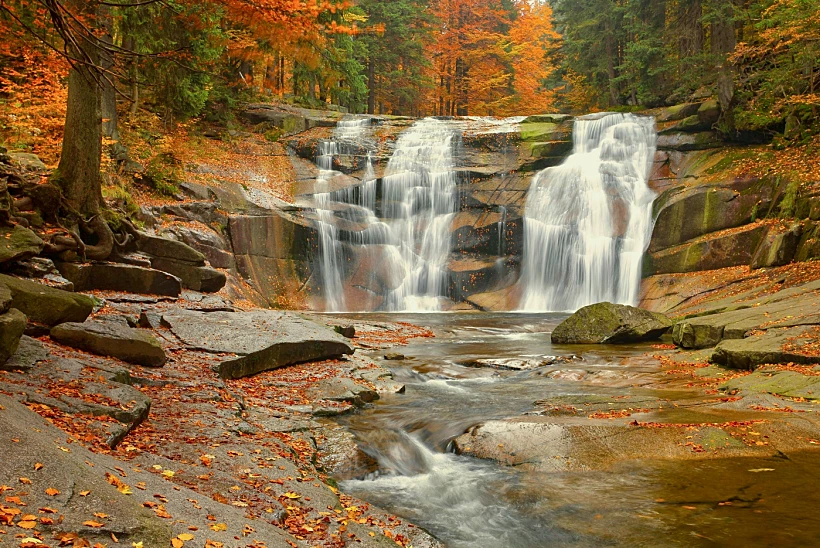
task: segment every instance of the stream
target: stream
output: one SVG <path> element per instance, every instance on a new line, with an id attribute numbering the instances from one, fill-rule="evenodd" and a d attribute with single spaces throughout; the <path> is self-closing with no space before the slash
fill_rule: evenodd
<path id="1" fill-rule="evenodd" d="M 650 345 L 619 346 L 551 347 L 549 333 L 566 314 L 402 314 L 400 320 L 430 327 L 437 337 L 419 340 L 399 349 L 408 359 L 387 363 L 397 381 L 406 385 L 405 394 L 388 395 L 361 412 L 337 420 L 354 434 L 361 450 L 378 463 L 377 469 L 356 478 L 339 478 L 341 489 L 420 525 L 450 547 L 621 546 L 812 546 L 820 536 L 820 518 L 814 510 L 820 499 L 816 489 L 820 457 L 810 452 L 767 458 L 720 458 L 689 460 L 614 461 L 609 467 L 564 471 L 546 471 L 528 466 L 506 467 L 491 461 L 454 454 L 452 440 L 476 424 L 532 412 L 536 401 L 562 402 L 562 398 L 583 396 L 617 398 L 702 398 L 702 393 L 682 394 L 681 388 L 665 387 L 655 361 L 645 357 Z M 570 361 L 526 371 L 510 371 L 462 366 L 470 360 L 486 358 L 535 358 L 578 355 Z M 370 321 L 396 321 L 398 317 L 388 314 L 343 315 Z"/>

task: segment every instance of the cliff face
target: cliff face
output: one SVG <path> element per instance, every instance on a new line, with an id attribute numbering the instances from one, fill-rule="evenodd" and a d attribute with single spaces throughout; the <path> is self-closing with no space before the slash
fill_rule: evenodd
<path id="1" fill-rule="evenodd" d="M 681 274 L 742 267 L 767 268 L 820 257 L 820 195 L 804 191 L 784 177 L 738 174 L 737 162 L 768 150 L 762 145 L 725 144 L 712 128 L 715 106 L 708 102 L 647 112 L 656 117 L 659 134 L 649 185 L 658 194 L 653 207 L 654 231 L 643 262 L 642 305 L 655 310 L 674 313 L 675 293 Z M 564 115 L 543 115 L 502 121 L 471 119 L 461 121 L 461 141 L 456 153 L 458 201 L 451 227 L 451 252 L 445 268 L 448 299 L 442 301 L 442 309 L 516 310 L 521 295 L 520 278 L 524 239 L 524 207 L 533 176 L 542 169 L 560 164 L 572 150 L 573 119 Z M 302 123 L 288 124 L 286 144 L 293 171 L 294 204 L 286 203 L 247 186 L 226 184 L 200 190 L 203 202 L 211 201 L 221 214 L 217 242 L 180 233 L 179 237 L 202 252 L 211 263 L 234 273 L 230 283 L 234 291 L 263 306 L 322 309 L 322 288 L 319 222 L 313 202 L 319 171 L 315 163 L 320 142 L 329 139 L 339 114 L 309 112 Z M 390 245 L 361 245 L 369 226 L 355 209 L 337 203 L 333 212 L 344 262 L 340 267 L 346 302 L 350 310 L 376 310 L 384 305 L 384 294 L 401 282 L 390 268 Z M 383 176 L 399 135 L 415 122 L 411 118 L 373 117 L 364 139 L 333 158 L 334 173 L 324 189 L 334 196 L 358 197 L 367 178 L 375 178 L 376 204 L 383 204 Z M 380 205 L 374 213 L 379 217 L 386 215 Z"/>

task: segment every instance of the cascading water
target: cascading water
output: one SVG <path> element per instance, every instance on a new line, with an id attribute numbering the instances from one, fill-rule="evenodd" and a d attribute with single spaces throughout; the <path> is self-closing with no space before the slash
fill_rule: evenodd
<path id="1" fill-rule="evenodd" d="M 559 166 L 545 169 L 535 176 L 528 195 L 525 214 L 525 244 L 522 279 L 524 290 L 520 307 L 524 311 L 572 311 L 589 304 L 605 301 L 623 304 L 635 304 L 640 281 L 641 259 L 652 235 L 651 211 L 655 194 L 646 186 L 655 150 L 656 134 L 654 118 L 609 113 L 577 119 L 574 124 L 574 152 Z"/>
<path id="2" fill-rule="evenodd" d="M 453 151 L 460 134 L 449 122 L 430 118 L 417 122 L 397 139 L 395 151 L 388 163 L 383 182 L 383 195 L 385 216 L 392 219 L 390 227 L 400 245 L 402 283 L 387 296 L 387 310 L 435 311 L 440 309 L 439 297 L 443 295 L 446 284 L 445 266 L 450 252 L 450 226 L 456 210 L 457 178 Z"/>
<path id="3" fill-rule="evenodd" d="M 329 311 L 348 311 L 343 284 L 344 249 L 337 224 L 343 216 L 353 217 L 364 229 L 346 231 L 345 237 L 348 244 L 356 246 L 378 246 L 382 255 L 383 268 L 390 271 L 390 278 L 398 280 L 383 296 L 382 308 L 389 311 L 435 311 L 440 309 L 439 298 L 446 293 L 447 278 L 445 268 L 450 252 L 450 226 L 456 210 L 457 179 L 455 153 L 459 144 L 461 133 L 453 122 L 430 118 L 419 121 L 399 136 L 392 156 L 382 177 L 381 210 L 384 220 L 377 218 L 377 181 L 369 152 L 362 183 L 331 192 L 329 181 L 337 172 L 333 171 L 333 157 L 345 153 L 344 143 L 361 139 L 364 126 L 360 120 L 342 121 L 334 133 L 333 140 L 321 142 L 317 161 L 320 171 L 316 188 L 315 201 L 320 237 L 320 259 L 325 307 Z"/>

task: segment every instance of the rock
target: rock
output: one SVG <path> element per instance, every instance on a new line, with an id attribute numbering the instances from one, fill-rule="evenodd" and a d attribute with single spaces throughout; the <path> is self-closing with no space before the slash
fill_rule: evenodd
<path id="1" fill-rule="evenodd" d="M 783 227 L 786 229 L 770 229 L 765 238 L 762 240 L 753 257 L 750 265 L 752 269 L 768 267 L 781 266 L 790 263 L 793 259 L 796 253 L 802 231 L 802 224 L 795 224 L 790 227 Z"/>
<path id="2" fill-rule="evenodd" d="M 353 379 L 345 378 L 330 378 L 318 380 L 307 389 L 307 396 L 313 400 L 325 400 L 337 402 L 348 402 L 357 406 L 361 406 L 379 399 L 377 392 L 364 385 L 356 383 Z"/>
<path id="3" fill-rule="evenodd" d="M 736 377 L 719 386 L 720 391 L 732 394 L 742 391 L 753 393 L 767 393 L 790 398 L 800 398 L 808 400 L 820 400 L 820 377 L 803 375 L 795 371 L 785 370 L 773 370 L 767 367 L 760 367 L 750 374 Z M 766 405 L 770 407 L 776 407 L 780 403 L 775 400 L 775 405 Z"/>
<path id="4" fill-rule="evenodd" d="M 717 132 L 707 131 L 708 132 L 688 133 L 679 132 L 666 134 L 659 134 L 656 145 L 658 150 L 683 151 L 681 152 L 690 151 L 711 149 L 723 147 L 724 143 Z"/>
<path id="5" fill-rule="evenodd" d="M 700 106 L 698 103 L 684 103 L 662 109 L 656 116 L 656 120 L 659 122 L 679 121 L 693 115 L 696 115 Z"/>
<path id="6" fill-rule="evenodd" d="M 392 352 L 391 353 L 387 353 L 383 356 L 385 360 L 395 361 L 404 360 L 406 359 L 406 356 L 400 353 Z"/>
<path id="7" fill-rule="evenodd" d="M 723 340 L 715 348 L 710 358 L 712 362 L 736 369 L 754 369 L 765 364 L 789 363 L 800 364 L 820 364 L 820 356 L 801 352 L 800 348 L 807 342 L 810 336 L 816 337 L 818 333 L 818 328 L 813 326 L 778 329 L 771 329 L 763 333 L 740 339 Z"/>
<path id="8" fill-rule="evenodd" d="M 178 241 L 177 241 L 145 234 L 141 234 L 137 244 L 138 250 L 153 257 L 168 259 L 190 263 L 194 265 L 205 266 L 205 256 L 186 244 Z"/>
<path id="9" fill-rule="evenodd" d="M 644 277 L 657 274 L 680 273 L 719 269 L 750 264 L 753 254 L 768 230 L 768 225 L 760 223 L 734 229 L 710 234 L 689 242 L 653 253 L 646 254 L 642 267 Z"/>
<path id="10" fill-rule="evenodd" d="M 83 322 L 91 313 L 94 307 L 94 300 L 87 296 L 73 293 L 54 288 L 35 282 L 0 274 L 0 284 L 7 286 L 12 296 L 12 307 L 18 309 L 27 316 L 29 321 L 50 326 L 65 322 Z"/>
<path id="11" fill-rule="evenodd" d="M 702 124 L 708 127 L 712 127 L 719 120 L 721 111 L 717 99 L 711 99 L 700 105 L 697 112 L 697 116 L 701 123 Z"/>
<path id="12" fill-rule="evenodd" d="M 218 368 L 221 378 L 240 378 L 291 364 L 327 359 L 353 353 L 354 349 L 344 338 L 331 330 L 292 314 L 272 310 L 244 312 L 201 312 L 182 310 L 176 310 L 163 314 L 162 320 L 183 343 L 191 347 L 210 352 L 236 354 L 236 358 L 227 358 L 219 364 Z"/>
<path id="13" fill-rule="evenodd" d="M 657 339 L 671 328 L 674 323 L 664 315 L 625 305 L 621 305 L 604 302 L 583 307 L 557 326 L 550 336 L 553 344 L 575 344 L 622 343 L 637 342 Z"/>
<path id="14" fill-rule="evenodd" d="M 17 350 L 22 336 L 26 328 L 27 320 L 26 316 L 18 310 L 12 308 L 0 316 L 0 365 L 4 364 Z"/>
<path id="15" fill-rule="evenodd" d="M 7 286 L 0 284 L 0 315 L 6 312 L 10 309 L 12 302 L 12 295 L 10 291 Z"/>
<path id="16" fill-rule="evenodd" d="M 767 214 L 780 190 L 781 184 L 777 180 L 763 179 L 749 179 L 718 186 L 712 185 L 689 187 L 677 186 L 665 192 L 657 198 L 653 207 L 653 213 L 656 219 L 649 247 L 651 253 L 681 244 L 709 233 L 737 227 L 752 222 L 753 211 L 757 211 L 758 217 L 763 217 Z"/>
<path id="17" fill-rule="evenodd" d="M 680 320 L 673 328 L 673 340 L 675 344 L 684 348 L 698 349 L 714 346 L 724 339 L 743 339 L 749 332 L 768 328 L 791 327 L 806 325 L 820 325 L 820 295 L 816 294 L 820 286 L 820 280 L 771 294 L 749 303 L 734 305 L 734 309 L 725 309 L 721 312 Z"/>
<path id="18" fill-rule="evenodd" d="M 70 263 L 58 263 L 57 267 L 63 276 L 72 282 L 78 291 L 99 290 L 117 291 L 131 293 L 158 295 L 176 297 L 181 294 L 181 281 L 176 277 L 160 270 L 116 263 L 88 263 L 84 264 Z"/>
<path id="19" fill-rule="evenodd" d="M 166 362 L 167 358 L 163 349 L 155 337 L 148 331 L 134 328 L 115 322 L 92 321 L 84 323 L 65 323 L 52 328 L 50 335 L 52 339 L 62 344 L 101 355 L 117 358 L 130 363 L 153 367 L 160 367 Z"/>
<path id="20" fill-rule="evenodd" d="M 19 345 L 16 351 L 4 364 L 0 362 L 0 370 L 12 371 L 17 370 L 27 371 L 31 369 L 38 363 L 47 359 L 49 355 L 43 344 L 39 340 L 23 335 L 19 341 Z M 3 334 L 0 334 L 1 339 Z"/>
<path id="21" fill-rule="evenodd" d="M 47 170 L 48 168 L 36 154 L 19 152 L 9 152 L 8 155 L 14 164 L 25 169 L 38 170 Z"/>
<path id="22" fill-rule="evenodd" d="M 347 338 L 354 338 L 356 333 L 355 327 L 352 325 L 340 326 L 338 325 L 333 327 L 334 331 L 338 333 Z"/>
<path id="23" fill-rule="evenodd" d="M 491 368 L 506 370 L 523 371 L 535 369 L 558 363 L 565 363 L 571 361 L 574 357 L 550 356 L 550 357 L 531 359 L 509 358 L 502 358 L 476 359 L 463 362 L 460 364 L 468 367 Z"/>
<path id="24" fill-rule="evenodd" d="M 0 228 L 0 264 L 2 264 L 32 257 L 40 253 L 44 246 L 44 242 L 32 231 L 19 225 L 15 225 L 12 227 L 4 227 Z"/>
<path id="25" fill-rule="evenodd" d="M 226 284 L 227 278 L 225 274 L 211 267 L 194 265 L 190 262 L 158 257 L 153 259 L 151 262 L 153 268 L 173 275 L 181 280 L 184 287 L 197 291 L 208 292 L 217 292 Z"/>

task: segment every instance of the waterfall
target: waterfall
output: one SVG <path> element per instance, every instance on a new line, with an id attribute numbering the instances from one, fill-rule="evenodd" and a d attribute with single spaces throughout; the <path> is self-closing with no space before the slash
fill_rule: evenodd
<path id="1" fill-rule="evenodd" d="M 450 228 L 456 209 L 456 195 L 457 175 L 455 171 L 454 149 L 461 134 L 446 121 L 430 118 L 417 122 L 397 140 L 394 153 L 388 163 L 383 182 L 383 195 L 385 216 L 391 219 L 390 227 L 400 245 L 402 283 L 387 296 L 387 310 L 434 311 L 441 309 L 437 298 L 445 294 L 447 277 L 445 269 L 450 251 Z"/>
<path id="2" fill-rule="evenodd" d="M 320 258 L 320 273 L 326 311 L 341 311 L 346 309 L 342 278 L 342 266 L 344 259 L 334 218 L 333 199 L 329 186 L 330 179 L 337 173 L 333 167 L 334 158 L 341 154 L 349 154 L 370 125 L 370 118 L 354 118 L 340 121 L 335 129 L 331 140 L 318 142 L 316 164 L 319 169 L 314 197 L 314 202 L 318 223 Z M 369 170 L 367 172 L 374 179 L 369 153 L 367 157 Z M 372 183 L 375 190 L 375 179 Z"/>
<path id="3" fill-rule="evenodd" d="M 642 256 L 648 245 L 652 230 L 651 211 L 655 194 L 646 186 L 655 150 L 656 135 L 654 118 L 609 113 L 576 119 L 573 132 L 573 153 L 559 166 L 545 169 L 534 177 L 527 199 L 525 213 L 525 245 L 522 276 L 523 292 L 520 309 L 527 311 L 573 311 L 585 305 L 603 301 L 635 305 L 640 281 Z"/>
<path id="4" fill-rule="evenodd" d="M 333 170 L 334 157 L 350 153 L 352 143 L 363 139 L 367 125 L 360 120 L 341 121 L 331 140 L 320 143 L 317 161 L 319 171 L 314 198 L 318 227 L 322 289 L 326 311 L 350 311 L 345 294 L 343 267 L 351 260 L 345 257 L 339 226 L 342 222 L 353 222 L 360 228 L 344 232 L 345 243 L 365 249 L 378 249 L 381 258 L 377 266 L 384 277 L 396 281 L 383 295 L 382 309 L 390 311 L 435 311 L 440 309 L 439 299 L 447 293 L 446 267 L 450 252 L 451 224 L 456 211 L 457 178 L 455 153 L 460 146 L 461 132 L 455 122 L 429 118 L 416 122 L 399 136 L 383 177 L 378 181 L 368 152 L 361 184 L 333 191 L 328 183 L 337 172 Z M 377 185 L 381 181 L 381 204 L 377 204 Z M 379 205 L 383 219 L 378 218 L 376 212 Z"/>

